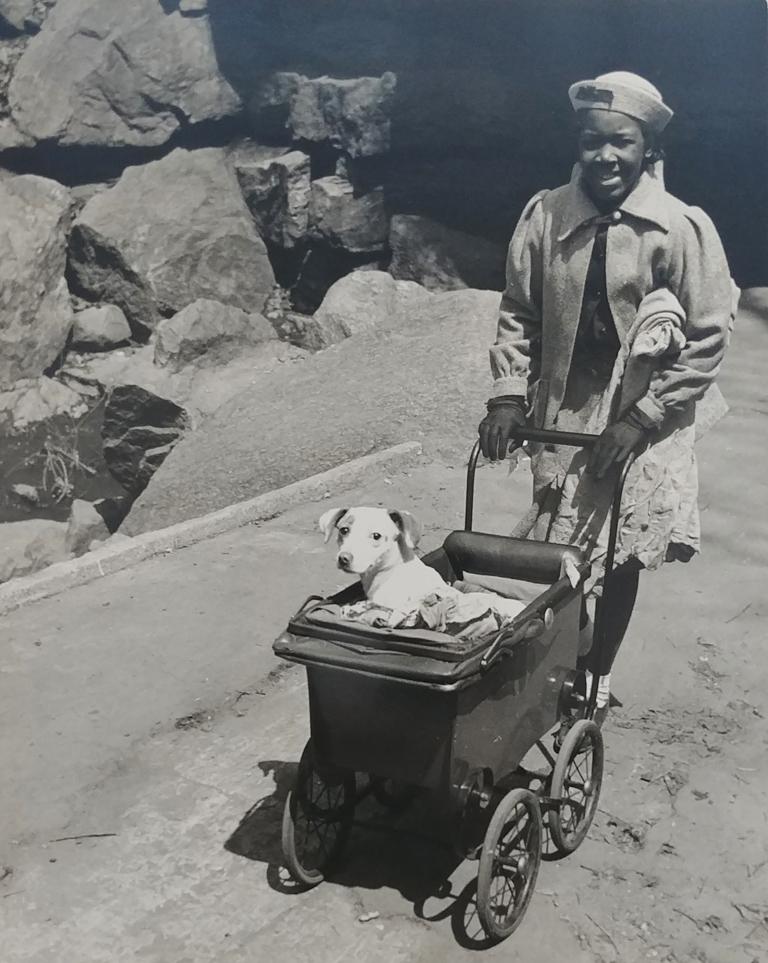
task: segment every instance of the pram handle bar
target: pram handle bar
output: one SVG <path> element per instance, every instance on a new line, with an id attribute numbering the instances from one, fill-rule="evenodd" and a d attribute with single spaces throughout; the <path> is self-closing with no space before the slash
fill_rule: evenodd
<path id="1" fill-rule="evenodd" d="M 600 665 L 601 650 L 603 646 L 602 629 L 602 612 L 606 595 L 610 589 L 610 577 L 613 572 L 623 491 L 627 477 L 635 456 L 630 453 L 617 476 L 611 508 L 602 597 L 597 600 L 593 633 L 593 646 L 597 646 L 593 665 Z M 530 441 L 590 449 L 596 444 L 600 435 L 549 430 L 524 427 L 515 429 L 510 438 L 520 443 Z M 465 531 L 472 531 L 474 508 L 474 489 L 476 469 L 480 451 L 479 441 L 474 444 L 468 461 L 465 506 Z M 505 638 L 503 633 L 495 638 L 483 660 L 488 664 L 526 635 L 522 628 Z M 597 695 L 598 672 L 595 672 L 586 710 L 587 718 L 591 718 L 594 713 Z"/>

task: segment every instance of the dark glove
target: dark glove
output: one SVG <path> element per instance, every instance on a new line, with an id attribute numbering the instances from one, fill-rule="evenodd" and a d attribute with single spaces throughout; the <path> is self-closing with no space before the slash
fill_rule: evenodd
<path id="1" fill-rule="evenodd" d="M 598 478 L 602 478 L 613 465 L 623 463 L 629 455 L 644 442 L 649 433 L 649 429 L 630 411 L 618 422 L 607 427 L 601 434 L 590 455 L 587 467 Z"/>
<path id="2" fill-rule="evenodd" d="M 506 456 L 510 447 L 510 436 L 516 428 L 524 427 L 526 420 L 526 402 L 524 398 L 519 396 L 503 396 L 491 399 L 487 403 L 488 413 L 479 426 L 480 447 L 483 455 L 492 461 L 503 460 Z"/>

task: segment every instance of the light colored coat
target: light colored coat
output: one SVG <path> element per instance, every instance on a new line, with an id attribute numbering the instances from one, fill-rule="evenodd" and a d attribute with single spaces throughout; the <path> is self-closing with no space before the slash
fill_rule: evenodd
<path id="1" fill-rule="evenodd" d="M 668 359 L 655 371 L 646 393 L 635 405 L 650 423 L 661 425 L 669 409 L 687 409 L 700 399 L 717 374 L 726 347 L 735 309 L 735 290 L 720 239 L 710 219 L 700 208 L 690 207 L 666 192 L 661 175 L 644 172 L 633 192 L 623 201 L 607 234 L 606 269 L 607 295 L 622 347 L 635 322 L 642 300 L 655 291 L 667 288 L 678 300 L 684 312 L 685 343 L 680 353 Z M 600 215 L 580 184 L 580 166 L 576 165 L 569 185 L 536 194 L 526 206 L 509 245 L 507 261 L 507 284 L 501 300 L 496 342 L 490 352 L 495 395 L 529 395 L 536 427 L 552 428 L 563 399 L 577 331 L 587 271 Z"/>
<path id="2" fill-rule="evenodd" d="M 506 288 L 501 301 L 496 344 L 490 350 L 495 395 L 529 395 L 535 427 L 571 429 L 596 435 L 631 406 L 653 430 L 630 473 L 623 497 L 617 562 L 633 557 L 651 569 L 663 563 L 672 544 L 699 549 L 696 464 L 693 448 L 698 420 L 711 423 L 727 409 L 713 382 L 726 349 L 738 297 L 717 232 L 704 211 L 686 205 L 665 191 L 661 176 L 646 172 L 621 207 L 607 233 L 606 273 L 607 295 L 621 345 L 610 384 L 590 412 L 557 425 L 573 355 L 588 267 L 600 215 L 581 187 L 578 164 L 568 186 L 537 194 L 525 208 L 508 249 Z M 614 480 L 610 475 L 598 480 L 585 471 L 587 456 L 583 451 L 533 446 L 534 510 L 521 525 L 533 526 L 536 537 L 580 546 L 596 564 L 603 559 Z"/>

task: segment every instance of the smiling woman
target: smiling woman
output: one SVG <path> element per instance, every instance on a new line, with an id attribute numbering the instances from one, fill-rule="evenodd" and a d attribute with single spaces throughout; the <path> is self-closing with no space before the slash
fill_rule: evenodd
<path id="1" fill-rule="evenodd" d="M 506 457 L 515 428 L 532 421 L 535 427 L 599 435 L 590 456 L 549 448 L 533 453 L 534 511 L 528 514 L 536 538 L 577 546 L 588 554 L 597 573 L 606 553 L 608 511 L 617 467 L 632 453 L 637 456 L 625 489 L 617 559 L 603 603 L 601 656 L 588 655 L 584 667 L 602 677 L 597 719 L 607 708 L 610 669 L 627 628 L 637 592 L 639 571 L 675 559 L 687 561 L 699 548 L 696 465 L 693 450 L 696 410 L 724 404 L 711 390 L 726 348 L 735 306 L 735 291 L 719 237 L 707 214 L 674 198 L 665 189 L 658 137 L 673 116 L 658 90 L 645 79 L 622 70 L 571 85 L 568 93 L 579 124 L 577 159 L 569 185 L 535 195 L 525 208 L 508 249 L 506 288 L 501 300 L 496 344 L 490 349 L 495 391 L 479 429 L 482 452 L 494 460 Z M 599 574 L 592 594 L 603 593 Z"/>

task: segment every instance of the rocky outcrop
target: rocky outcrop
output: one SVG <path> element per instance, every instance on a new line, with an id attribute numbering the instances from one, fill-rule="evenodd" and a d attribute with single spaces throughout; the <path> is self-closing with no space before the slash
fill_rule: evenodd
<path id="1" fill-rule="evenodd" d="M 13 578 L 31 574 L 48 565 L 67 559 L 70 555 L 66 545 L 67 523 L 44 519 L 32 519 L 21 521 L 3 523 L 0 527 L 0 583 Z"/>
<path id="2" fill-rule="evenodd" d="M 240 100 L 218 69 L 207 18 L 186 16 L 178 9 L 166 12 L 167 4 L 154 0 L 60 0 L 30 42 L 15 69 L 8 96 L 13 126 L 32 142 L 53 141 L 63 145 L 150 146 L 164 144 L 181 125 L 230 116 L 240 110 Z"/>
<path id="3" fill-rule="evenodd" d="M 257 131 L 274 132 L 280 120 L 294 139 L 318 143 L 325 142 L 353 157 L 367 157 L 384 153 L 390 149 L 392 106 L 397 79 L 393 73 L 387 72 L 380 77 L 360 77 L 349 79 L 326 77 L 311 78 L 295 73 L 275 73 L 261 84 L 251 101 L 249 108 Z"/>
<path id="4" fill-rule="evenodd" d="M 334 175 L 312 181 L 309 224 L 311 232 L 315 237 L 321 237 L 333 246 L 340 247 L 352 253 L 369 253 L 383 250 L 386 246 L 389 227 L 383 190 L 375 189 L 361 195 L 356 195 L 352 184 L 344 178 Z"/>
<path id="5" fill-rule="evenodd" d="M 306 320 L 300 342 L 302 346 L 315 350 L 327 347 L 355 334 L 372 330 L 380 333 L 393 330 L 415 318 L 430 299 L 429 293 L 421 286 L 412 282 L 395 280 L 388 273 L 377 271 L 357 271 L 343 277 L 331 287 L 321 305 L 312 317 Z"/>
<path id="6" fill-rule="evenodd" d="M 431 290 L 449 290 L 465 288 L 503 289 L 506 248 L 485 239 L 454 230 L 427 218 L 414 215 L 394 215 L 391 220 L 389 242 L 392 254 L 390 272 L 395 278 L 416 281 Z"/>
<path id="7" fill-rule="evenodd" d="M 259 237 L 225 152 L 214 147 L 193 151 L 178 149 L 159 161 L 127 169 L 115 186 L 89 199 L 73 227 L 69 256 L 69 270 L 75 292 L 86 298 L 116 304 L 123 310 L 135 334 L 141 336 L 156 326 L 162 316 L 173 314 L 199 298 L 214 299 L 249 312 L 260 312 L 273 286 L 274 276 L 263 241 Z"/>
<path id="8" fill-rule="evenodd" d="M 291 248 L 304 239 L 308 229 L 311 172 L 309 156 L 300 151 L 280 152 L 276 149 L 265 148 L 262 157 L 253 156 L 235 160 L 235 169 L 244 197 L 261 237 L 280 247 Z"/>
<path id="9" fill-rule="evenodd" d="M 70 198 L 68 190 L 53 181 L 34 176 L 0 177 L 0 349 L 0 389 L 12 386 L 18 379 L 41 375 L 62 350 L 72 322 L 71 306 L 64 276 L 66 252 L 66 233 L 69 221 Z"/>
<path id="10" fill-rule="evenodd" d="M 421 439 L 430 454 L 463 459 L 475 437 L 489 389 L 488 347 L 494 339 L 499 299 L 498 292 L 465 290 L 430 295 L 397 327 L 382 333 L 370 330 L 358 334 L 288 370 L 275 369 L 239 395 L 179 443 L 133 507 L 120 531 L 136 534 L 181 521 L 279 487 L 377 449 L 408 440 Z M 372 305 L 362 291 L 358 312 L 364 317 Z"/>
<path id="11" fill-rule="evenodd" d="M 109 304 L 89 307 L 77 313 L 74 318 L 71 343 L 74 350 L 103 351 L 122 345 L 131 338 L 131 330 L 124 313 L 118 306 Z"/>
<path id="12" fill-rule="evenodd" d="M 176 371 L 193 362 L 204 363 L 208 365 L 227 363 L 241 354 L 245 346 L 276 339 L 275 329 L 265 318 L 257 314 L 248 314 L 236 307 L 211 300 L 200 299 L 187 306 L 171 318 L 164 320 L 159 324 L 156 334 L 154 357 L 155 363 Z"/>
<path id="13" fill-rule="evenodd" d="M 132 496 L 138 495 L 146 486 L 150 478 L 188 427 L 189 419 L 184 409 L 166 399 L 157 396 L 136 385 L 125 385 L 115 388 L 109 395 L 105 409 L 102 431 L 104 443 L 104 458 L 111 474 Z"/>

